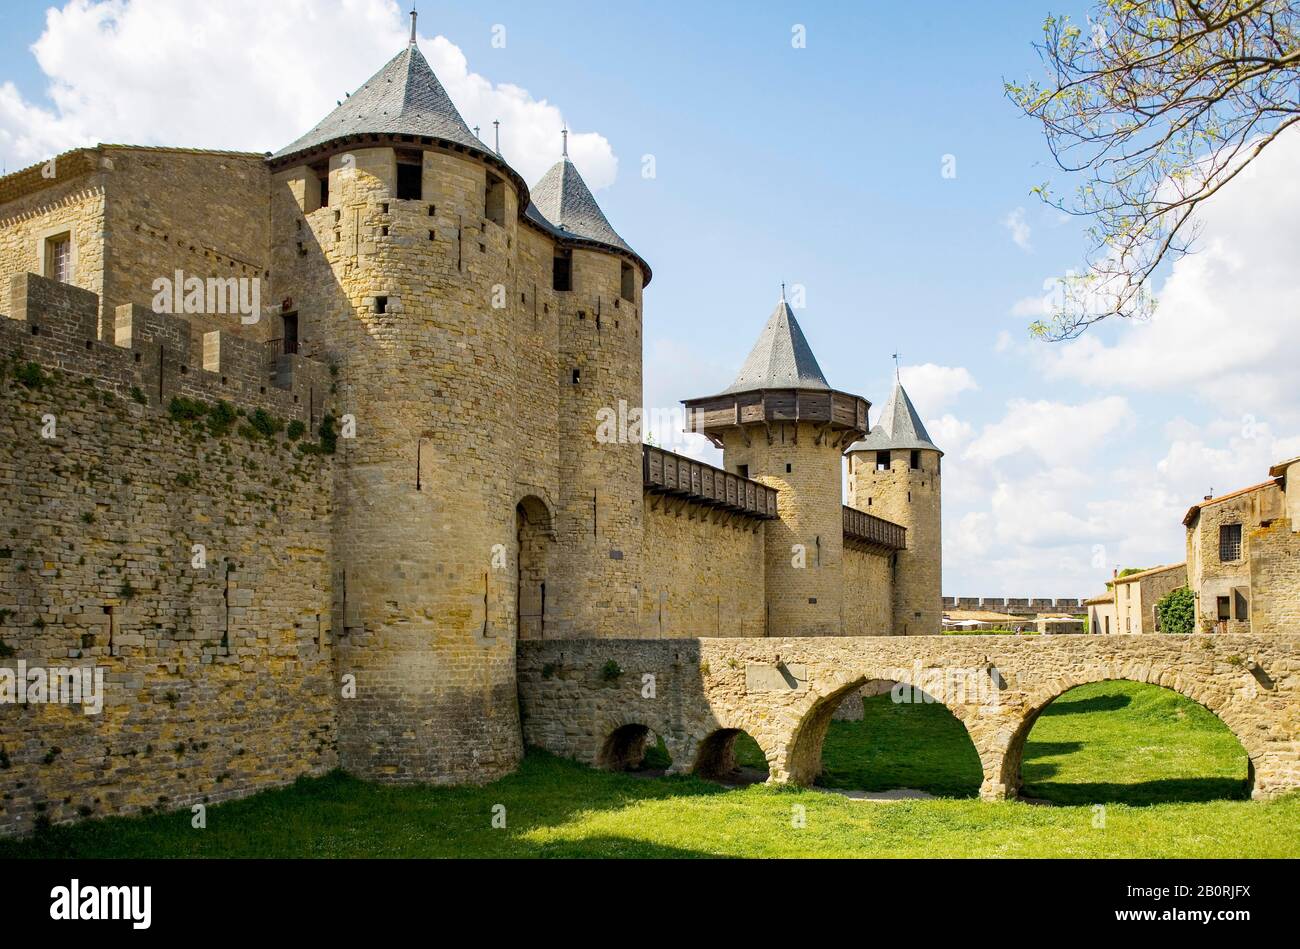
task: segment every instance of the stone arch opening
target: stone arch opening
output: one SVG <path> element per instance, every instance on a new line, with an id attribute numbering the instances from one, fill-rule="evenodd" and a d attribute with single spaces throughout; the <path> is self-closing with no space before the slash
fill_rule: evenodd
<path id="1" fill-rule="evenodd" d="M 1124 803 L 1132 805 L 1250 798 L 1254 785 L 1255 765 L 1243 740 L 1218 711 L 1200 699 L 1181 690 L 1135 678 L 1114 677 L 1069 684 L 1047 700 L 1039 700 L 1010 740 L 1004 768 L 1011 788 L 1023 797 L 1058 804 Z"/>
<path id="2" fill-rule="evenodd" d="M 764 782 L 768 779 L 770 772 L 768 755 L 748 733 L 739 728 L 722 728 L 714 731 L 699 744 L 693 771 L 699 776 L 705 779 L 733 785 L 745 785 Z"/>
<path id="3" fill-rule="evenodd" d="M 662 738 L 642 723 L 628 723 L 615 728 L 605 739 L 597 756 L 596 765 L 604 770 L 658 774 L 666 773 L 671 765 L 671 759 Z"/>
<path id="4" fill-rule="evenodd" d="M 550 510 L 542 499 L 534 495 L 527 495 L 516 504 L 516 631 L 518 639 L 540 639 L 546 636 L 547 598 L 547 579 L 554 540 L 554 529 Z"/>
<path id="5" fill-rule="evenodd" d="M 934 695 L 901 679 L 864 676 L 815 702 L 795 729 L 789 752 L 790 781 L 844 791 L 888 792 L 905 790 L 946 797 L 977 797 L 986 771 L 980 754 L 959 712 L 965 712 L 963 705 L 949 706 Z"/>

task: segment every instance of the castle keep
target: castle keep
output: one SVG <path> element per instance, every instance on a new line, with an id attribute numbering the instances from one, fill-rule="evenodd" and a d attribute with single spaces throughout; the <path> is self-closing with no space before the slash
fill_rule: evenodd
<path id="1" fill-rule="evenodd" d="M 643 299 L 652 269 L 610 225 L 567 153 L 532 187 L 468 128 L 413 41 L 315 128 L 272 155 L 100 144 L 0 179 L 0 333 L 5 411 L 0 417 L 0 669 L 92 667 L 105 670 L 103 713 L 59 702 L 0 705 L 0 833 L 27 832 L 37 823 L 221 800 L 336 767 L 381 781 L 484 782 L 512 771 L 523 752 L 516 668 L 520 641 L 919 634 L 940 629 L 939 455 L 900 385 L 874 429 L 867 401 L 828 384 L 783 294 L 735 382 L 722 393 L 686 401 L 689 424 L 724 450 L 722 469 L 627 438 L 598 437 L 601 412 L 641 404 Z M 843 505 L 841 479 L 847 451 L 853 506 Z"/>

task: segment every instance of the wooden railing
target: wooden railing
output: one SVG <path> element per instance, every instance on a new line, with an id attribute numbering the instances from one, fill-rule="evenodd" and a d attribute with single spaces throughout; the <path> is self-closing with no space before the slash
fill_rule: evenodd
<path id="1" fill-rule="evenodd" d="M 906 548 L 906 529 L 902 526 L 848 506 L 842 507 L 843 531 L 845 539 L 857 541 L 893 550 L 901 550 Z"/>
<path id="2" fill-rule="evenodd" d="M 760 483 L 666 450 L 643 444 L 643 484 L 646 491 L 687 498 L 699 503 L 764 519 L 774 519 L 777 515 L 777 491 Z"/>

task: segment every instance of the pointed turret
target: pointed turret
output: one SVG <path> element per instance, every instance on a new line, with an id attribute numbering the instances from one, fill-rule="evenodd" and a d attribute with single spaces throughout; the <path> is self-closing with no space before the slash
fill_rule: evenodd
<path id="1" fill-rule="evenodd" d="M 565 136 L 566 142 L 562 156 L 531 189 L 531 202 L 526 211 L 527 217 L 563 238 L 584 240 L 626 252 L 641 260 L 636 253 L 611 226 L 586 183 L 567 154 L 567 130 Z"/>
<path id="2" fill-rule="evenodd" d="M 866 433 L 869 403 L 863 398 L 831 388 L 783 293 L 733 383 L 717 395 L 687 401 L 688 431 L 701 432 L 723 451 L 723 465 L 729 472 L 760 483 L 777 491 L 777 517 L 764 525 L 765 588 L 767 592 L 766 635 L 794 636 L 835 635 L 844 632 L 844 516 L 840 492 L 843 447 Z"/>
<path id="3" fill-rule="evenodd" d="M 769 317 L 734 382 L 716 396 L 685 400 L 692 431 L 703 432 L 719 445 L 721 430 L 738 425 L 810 422 L 823 424 L 839 446 L 866 434 L 869 403 L 860 397 L 831 388 L 782 291 L 778 304 Z"/>
<path id="4" fill-rule="evenodd" d="M 905 527 L 906 547 L 896 552 L 892 597 L 891 632 L 896 635 L 938 635 L 942 628 L 941 578 L 942 574 L 941 451 L 931 439 L 901 382 L 897 382 L 878 422 L 866 437 L 852 444 L 846 452 L 849 464 L 849 492 L 853 508 Z"/>
<path id="5" fill-rule="evenodd" d="M 358 135 L 414 135 L 436 139 L 486 155 L 491 153 L 468 127 L 418 47 L 413 41 L 310 131 L 272 157 L 273 161 L 320 147 L 332 141 Z"/>
<path id="6" fill-rule="evenodd" d="M 883 409 L 880 420 L 866 437 L 850 446 L 849 451 L 870 450 L 929 450 L 944 454 L 933 442 L 901 382 L 897 382 L 890 398 Z"/>
<path id="7" fill-rule="evenodd" d="M 767 389 L 794 388 L 812 390 L 830 390 L 829 385 L 783 293 L 780 301 L 768 320 L 735 381 L 724 392 L 728 393 Z"/>

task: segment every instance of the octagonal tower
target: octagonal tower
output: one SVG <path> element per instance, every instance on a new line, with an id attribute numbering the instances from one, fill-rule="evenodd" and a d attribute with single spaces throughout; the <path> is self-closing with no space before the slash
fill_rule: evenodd
<path id="1" fill-rule="evenodd" d="M 843 447 L 866 432 L 869 403 L 862 397 L 831 389 L 783 294 L 733 384 L 716 396 L 686 400 L 689 430 L 702 432 L 723 449 L 725 469 L 776 488 L 779 518 L 765 527 L 765 574 L 768 636 L 838 635 L 844 632 L 842 462 Z"/>

